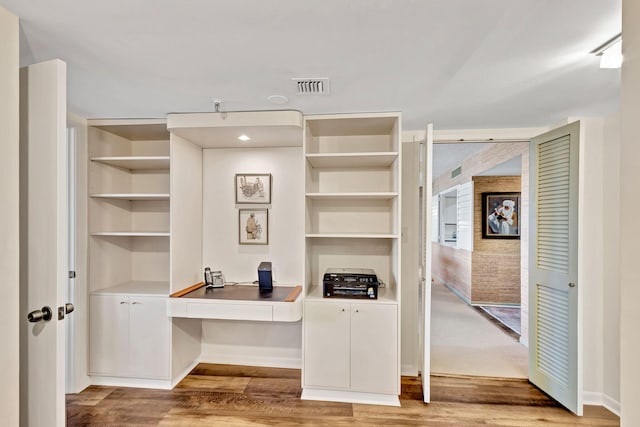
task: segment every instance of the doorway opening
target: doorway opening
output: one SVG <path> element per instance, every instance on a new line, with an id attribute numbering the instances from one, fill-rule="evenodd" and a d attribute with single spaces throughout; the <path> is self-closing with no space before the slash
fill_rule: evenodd
<path id="1" fill-rule="evenodd" d="M 433 152 L 432 191 L 432 238 L 430 243 L 432 268 L 431 315 L 431 374 L 460 375 L 509 378 L 528 378 L 527 319 L 528 286 L 527 282 L 528 232 L 526 225 L 528 218 L 528 142 L 472 143 L 457 143 L 434 143 Z"/>

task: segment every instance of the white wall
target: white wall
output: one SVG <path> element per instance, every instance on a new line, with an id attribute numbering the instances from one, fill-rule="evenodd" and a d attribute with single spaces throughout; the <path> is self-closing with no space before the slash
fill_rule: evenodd
<path id="1" fill-rule="evenodd" d="M 620 222 L 606 213 L 603 218 L 603 253 L 603 350 L 603 402 L 606 406 L 619 412 L 620 392 L 620 244 Z M 618 212 L 620 208 L 620 114 L 616 114 L 605 119 L 604 127 L 603 178 L 603 205 L 608 212 Z"/>
<path id="2" fill-rule="evenodd" d="M 276 284 L 303 285 L 304 251 L 304 192 L 302 147 L 289 147 L 284 148 L 244 149 L 205 149 L 203 155 L 203 268 L 208 266 L 215 270 L 222 270 L 227 282 L 252 282 L 257 279 L 257 267 L 261 261 L 272 261 Z M 301 347 L 301 323 L 273 323 L 218 321 L 203 321 L 202 361 L 214 362 L 257 364 L 268 366 L 300 367 Z M 267 206 L 249 205 L 235 205 L 235 173 L 272 173 L 272 204 Z M 269 207 L 269 245 L 239 245 L 239 209 Z"/>
<path id="3" fill-rule="evenodd" d="M 604 216 L 603 197 L 603 119 L 587 119 L 580 122 L 579 196 L 578 232 L 579 236 L 578 259 L 579 266 L 578 275 L 578 291 L 583 303 L 582 321 L 583 341 L 582 351 L 584 372 L 583 385 L 585 403 L 602 404 L 603 376 L 603 350 L 602 346 L 603 328 L 603 305 L 602 301 L 603 289 L 603 220 Z"/>
<path id="4" fill-rule="evenodd" d="M 0 353 L 0 414 L 2 414 L 2 424 L 8 426 L 17 426 L 19 422 L 19 275 L 19 173 L 18 168 L 19 160 L 19 42 L 18 19 L 0 6 L 0 95 L 0 161 L 0 168 L 2 175 L 0 182 L 0 196 L 2 203 L 0 215 L 0 268 L 3 274 L 0 283 L 0 292 L 4 306 L 0 313 L 0 341 L 3 347 Z"/>
<path id="5" fill-rule="evenodd" d="M 621 99 L 622 125 L 620 154 L 621 206 L 619 219 L 621 228 L 620 249 L 621 313 L 621 408 L 622 412 L 621 425 L 627 427 L 640 425 L 640 394 L 637 387 L 640 382 L 640 343 L 638 329 L 640 325 L 640 310 L 637 305 L 640 300 L 640 224 L 637 218 L 640 211 L 640 200 L 638 188 L 640 181 L 640 146 L 637 127 L 640 116 L 640 25 L 640 3 L 636 0 L 623 0 L 622 24 L 624 37 Z"/>

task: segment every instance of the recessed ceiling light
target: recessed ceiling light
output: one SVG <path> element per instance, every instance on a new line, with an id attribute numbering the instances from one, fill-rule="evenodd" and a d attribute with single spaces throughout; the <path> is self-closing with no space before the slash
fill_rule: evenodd
<path id="1" fill-rule="evenodd" d="M 267 99 L 270 103 L 278 105 L 282 105 L 287 103 L 289 101 L 287 97 L 282 95 L 272 95 L 267 98 Z"/>
<path id="2" fill-rule="evenodd" d="M 239 136 L 238 139 L 244 142 L 249 141 L 251 138 L 245 134 L 243 134 Z"/>

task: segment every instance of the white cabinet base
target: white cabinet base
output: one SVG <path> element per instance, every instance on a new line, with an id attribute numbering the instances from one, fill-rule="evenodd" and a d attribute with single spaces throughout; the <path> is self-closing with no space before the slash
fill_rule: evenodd
<path id="1" fill-rule="evenodd" d="M 163 389 L 168 390 L 174 387 L 170 380 L 158 380 L 139 378 L 133 378 L 109 376 L 98 376 L 94 375 L 90 377 L 92 385 L 118 387 L 146 388 L 153 389 Z"/>
<path id="2" fill-rule="evenodd" d="M 310 388 L 304 388 L 301 397 L 302 400 L 312 400 L 338 402 L 351 403 L 381 405 L 400 407 L 399 397 L 395 395 L 357 392 L 330 390 Z"/>

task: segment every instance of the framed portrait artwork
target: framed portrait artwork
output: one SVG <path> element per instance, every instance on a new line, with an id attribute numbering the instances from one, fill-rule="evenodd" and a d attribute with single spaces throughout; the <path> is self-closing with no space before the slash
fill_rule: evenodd
<path id="1" fill-rule="evenodd" d="M 235 174 L 235 204 L 271 204 L 272 177 L 271 174 Z"/>
<path id="2" fill-rule="evenodd" d="M 489 239 L 520 239 L 520 228 L 519 224 L 520 214 L 520 192 L 493 192 L 489 193 L 482 193 L 482 238 Z"/>
<path id="3" fill-rule="evenodd" d="M 244 245 L 268 245 L 268 209 L 239 209 L 239 244 Z"/>

